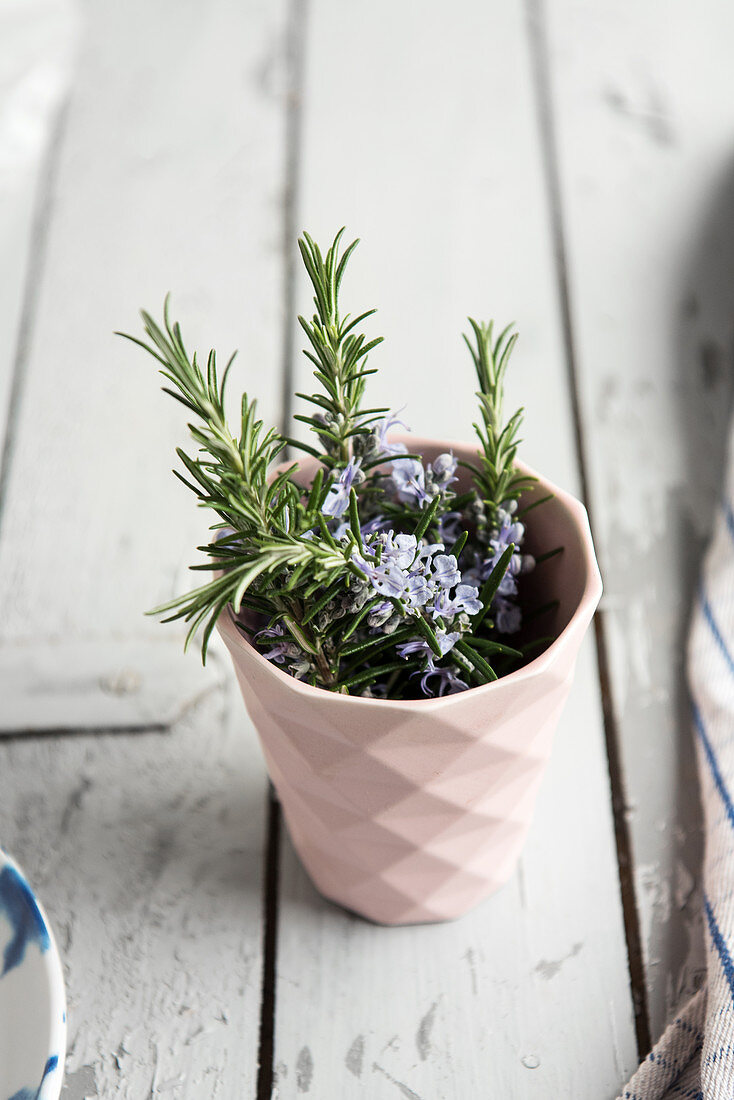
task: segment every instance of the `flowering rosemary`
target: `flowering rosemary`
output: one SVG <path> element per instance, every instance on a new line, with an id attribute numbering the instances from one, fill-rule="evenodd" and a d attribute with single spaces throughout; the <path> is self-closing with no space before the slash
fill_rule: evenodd
<path id="1" fill-rule="evenodd" d="M 157 359 L 169 393 L 188 409 L 196 455 L 176 450 L 185 471 L 177 475 L 215 515 L 212 542 L 201 548 L 207 560 L 191 568 L 212 572 L 210 581 L 154 610 L 170 619 L 184 619 L 189 625 L 186 643 L 202 628 L 202 658 L 217 618 L 229 605 L 241 629 L 264 657 L 295 677 L 328 690 L 381 698 L 408 698 L 458 692 L 496 679 L 525 660 L 525 646 L 508 644 L 522 634 L 521 576 L 534 566 L 533 557 L 522 553 L 525 531 L 517 503 L 533 482 L 514 465 L 523 410 L 502 422 L 503 382 L 516 337 L 510 325 L 495 340 L 492 326 L 470 321 L 472 339 L 466 337 L 477 375 L 480 422 L 474 425 L 480 442 L 476 463 L 467 463 L 469 485 L 460 488 L 457 458 L 445 452 L 428 462 L 390 434 L 406 423 L 387 408 L 363 407 L 370 354 L 381 338 L 368 339 L 361 328 L 374 311 L 341 316 L 339 301 L 341 282 L 356 241 L 341 252 L 342 230 L 324 256 L 307 233 L 298 243 L 314 293 L 314 316 L 299 320 L 309 343 L 306 352 L 320 388 L 315 394 L 298 394 L 309 410 L 295 418 L 309 427 L 310 442 L 285 437 L 256 418 L 256 402 L 243 394 L 237 434 L 229 430 L 224 413 L 225 386 L 232 358 L 220 378 L 214 350 L 203 367 L 184 347 L 179 325 L 170 321 L 167 298 L 161 328 L 147 312 L 142 314 L 147 341 L 128 336 Z M 297 461 L 270 470 L 287 445 L 306 453 L 315 472 L 307 479 Z"/>

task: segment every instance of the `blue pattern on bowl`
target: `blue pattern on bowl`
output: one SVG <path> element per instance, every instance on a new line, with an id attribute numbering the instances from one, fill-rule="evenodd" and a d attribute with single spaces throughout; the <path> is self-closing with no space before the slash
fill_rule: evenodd
<path id="1" fill-rule="evenodd" d="M 52 1055 L 47 1061 L 41 1082 L 35 1089 L 31 1088 L 23 1088 L 15 1093 L 7 1100 L 40 1100 L 41 1095 L 41 1091 L 46 1080 L 58 1067 L 59 1063 L 59 1059 L 58 1055 Z"/>
<path id="2" fill-rule="evenodd" d="M 35 942 L 42 953 L 48 950 L 50 943 L 49 933 L 34 896 L 26 880 L 15 867 L 8 864 L 0 872 L 0 912 L 4 912 L 10 924 L 13 934 L 4 951 L 2 972 L 0 978 L 23 961 L 27 945 Z"/>
<path id="3" fill-rule="evenodd" d="M 28 882 L 14 863 L 0 849 L 0 1025 L 3 1029 L 0 1045 L 5 1051 L 0 1068 L 0 1100 L 57 1100 L 62 1085 L 66 1024 L 66 1017 L 61 966 L 49 926 Z M 25 1041 L 17 1042 L 18 1037 L 32 1040 L 29 1047 Z"/>

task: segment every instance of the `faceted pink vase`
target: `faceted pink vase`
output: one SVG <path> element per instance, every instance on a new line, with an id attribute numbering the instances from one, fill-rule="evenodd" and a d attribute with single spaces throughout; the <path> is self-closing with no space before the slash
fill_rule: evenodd
<path id="1" fill-rule="evenodd" d="M 555 496 L 529 514 L 526 549 L 537 555 L 561 545 L 565 549 L 524 578 L 524 593 L 538 606 L 558 599 L 557 609 L 538 620 L 538 633 L 555 635 L 555 641 L 526 666 L 498 681 L 443 698 L 391 701 L 339 695 L 300 682 L 266 660 L 236 627 L 230 608 L 220 616 L 218 627 L 231 655 L 247 708 L 257 729 L 270 774 L 277 791 L 294 846 L 316 887 L 324 896 L 378 923 L 397 924 L 441 921 L 461 916 L 505 882 L 513 871 L 531 821 L 536 795 L 550 753 L 552 737 L 572 682 L 578 651 L 602 592 L 585 507 L 541 477 L 532 497 Z M 474 459 L 475 449 L 463 444 L 410 438 L 410 449 L 430 459 L 449 449 L 460 459 Z M 306 479 L 314 469 L 310 460 L 301 464 Z"/>

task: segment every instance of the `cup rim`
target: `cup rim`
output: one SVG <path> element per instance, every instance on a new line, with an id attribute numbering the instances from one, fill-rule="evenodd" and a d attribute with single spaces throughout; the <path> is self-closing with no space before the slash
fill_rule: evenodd
<path id="1" fill-rule="evenodd" d="M 340 694 L 309 684 L 290 675 L 268 660 L 248 640 L 237 626 L 230 603 L 217 619 L 217 629 L 225 641 L 242 650 L 274 680 L 298 695 L 319 699 L 329 696 L 343 704 L 365 706 L 392 707 L 402 710 L 412 710 L 416 707 L 427 711 L 442 708 L 468 696 L 474 699 L 487 696 L 511 685 L 519 685 L 544 673 L 569 646 L 579 629 L 585 629 L 592 618 L 602 593 L 602 581 L 596 557 L 586 508 L 578 499 L 546 478 L 522 461 L 516 460 L 515 465 L 523 473 L 537 480 L 538 486 L 557 499 L 571 516 L 581 537 L 586 575 L 583 590 L 577 604 L 566 625 L 552 643 L 539 655 L 521 668 L 494 681 L 449 695 L 405 700 L 382 699 Z M 477 451 L 474 445 L 459 441 L 400 434 L 390 437 L 400 442 L 410 441 L 412 451 L 419 453 L 428 446 L 448 451 Z M 294 465 L 292 461 L 279 464 L 274 473 Z"/>

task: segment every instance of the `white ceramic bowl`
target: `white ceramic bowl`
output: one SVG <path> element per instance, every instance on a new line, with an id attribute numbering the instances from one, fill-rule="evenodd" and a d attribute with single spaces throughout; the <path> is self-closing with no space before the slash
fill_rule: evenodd
<path id="1" fill-rule="evenodd" d="M 18 866 L 0 849 L 0 1100 L 57 1100 L 61 1091 L 66 1043 L 66 1014 L 62 966 L 47 918 Z"/>

